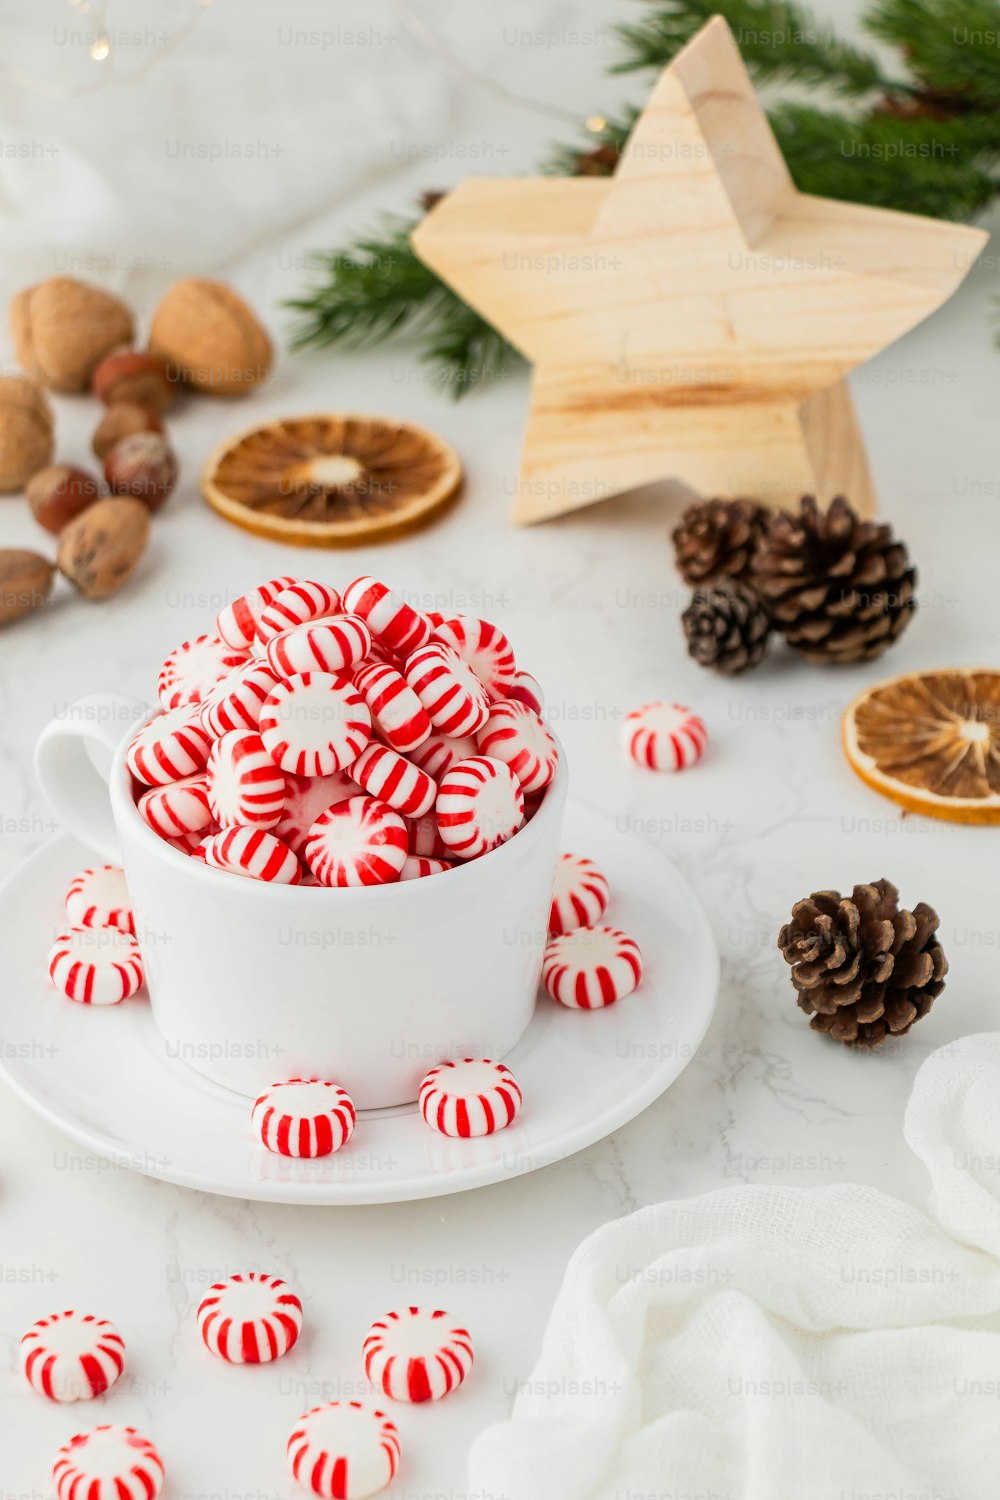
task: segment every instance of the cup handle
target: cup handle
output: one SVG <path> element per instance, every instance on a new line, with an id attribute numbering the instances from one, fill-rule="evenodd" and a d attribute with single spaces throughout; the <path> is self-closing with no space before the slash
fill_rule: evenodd
<path id="1" fill-rule="evenodd" d="M 53 718 L 41 733 L 35 749 L 35 771 L 42 791 L 69 832 L 104 858 L 120 864 L 121 855 L 110 803 L 108 781 L 112 760 L 126 729 L 146 715 L 149 706 L 127 695 L 104 693 L 84 696 L 68 706 L 63 713 Z"/>

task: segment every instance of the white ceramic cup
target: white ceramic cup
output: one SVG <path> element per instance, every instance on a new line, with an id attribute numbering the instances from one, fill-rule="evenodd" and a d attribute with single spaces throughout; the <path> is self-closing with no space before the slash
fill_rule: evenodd
<path id="1" fill-rule="evenodd" d="M 412 1102 L 426 1071 L 439 1060 L 463 1056 L 503 1058 L 526 1030 L 535 1002 L 567 786 L 564 762 L 532 822 L 496 851 L 441 875 L 385 886 L 336 889 L 278 886 L 219 872 L 173 849 L 147 826 L 134 804 L 124 750 L 151 710 L 133 699 L 105 693 L 81 699 L 45 728 L 36 747 L 36 771 L 43 790 L 67 828 L 100 855 L 125 867 L 153 1012 L 171 1054 L 218 1083 L 251 1097 L 275 1081 L 299 1076 L 331 1078 L 347 1089 L 360 1109 Z"/>

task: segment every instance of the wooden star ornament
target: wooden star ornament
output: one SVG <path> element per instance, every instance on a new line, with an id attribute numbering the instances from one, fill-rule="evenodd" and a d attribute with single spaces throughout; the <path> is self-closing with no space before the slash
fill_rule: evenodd
<path id="1" fill-rule="evenodd" d="M 418 255 L 534 364 L 533 383 L 514 520 L 541 521 L 655 479 L 677 479 L 701 494 L 750 496 L 780 506 L 810 492 L 825 502 L 841 492 L 864 514 L 876 508 L 871 476 L 845 376 L 932 313 L 961 283 L 987 236 L 975 228 L 803 194 L 795 188 L 726 21 L 717 16 L 694 37 L 662 74 L 611 178 L 470 179 L 432 208 L 412 237 Z"/>

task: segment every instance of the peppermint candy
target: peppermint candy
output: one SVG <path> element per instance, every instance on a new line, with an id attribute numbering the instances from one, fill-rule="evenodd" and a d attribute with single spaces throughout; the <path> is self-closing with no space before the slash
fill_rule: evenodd
<path id="1" fill-rule="evenodd" d="M 183 706 L 160 714 L 145 725 L 135 735 L 126 752 L 126 761 L 130 770 L 138 781 L 148 786 L 170 784 L 205 768 L 211 747 L 211 739 L 201 724 L 197 706 Z"/>
<path id="2" fill-rule="evenodd" d="M 441 839 L 452 856 L 466 860 L 478 857 L 509 839 L 521 825 L 523 817 L 523 793 L 514 773 L 501 761 L 480 755 L 460 762 L 449 770 L 440 782 L 436 805 L 437 824 Z"/>
<path id="3" fill-rule="evenodd" d="M 247 649 L 229 646 L 220 636 L 202 635 L 177 647 L 168 655 L 161 668 L 158 679 L 158 697 L 164 710 L 201 703 L 228 674 L 247 660 Z"/>
<path id="4" fill-rule="evenodd" d="M 513 681 L 505 695 L 507 699 L 520 702 L 540 715 L 544 712 L 544 695 L 540 685 L 530 673 L 520 670 L 515 672 Z"/>
<path id="5" fill-rule="evenodd" d="M 163 840 L 180 853 L 186 856 L 195 856 L 204 862 L 204 850 L 203 845 L 207 834 L 203 832 L 195 832 L 193 833 L 184 833 L 171 837 L 167 837 Z M 213 832 L 218 830 L 212 829 Z"/>
<path id="6" fill-rule="evenodd" d="M 231 1364 L 261 1364 L 280 1358 L 294 1346 L 301 1332 L 303 1317 L 301 1301 L 284 1280 L 264 1273 L 250 1272 L 235 1274 L 213 1285 L 199 1306 L 196 1318 L 201 1338 L 210 1352 Z"/>
<path id="7" fill-rule="evenodd" d="M 338 613 L 340 609 L 340 597 L 335 589 L 326 584 L 309 581 L 295 581 L 280 591 L 262 611 L 256 629 L 256 641 L 265 643 L 276 636 L 298 626 Z"/>
<path id="8" fill-rule="evenodd" d="M 138 945 L 132 933 L 108 927 L 103 929 L 74 929 L 57 937 L 49 955 L 48 968 L 53 985 L 69 999 L 86 1005 L 108 1005 L 118 1003 L 136 993 L 143 983 L 143 967 Z"/>
<path id="9" fill-rule="evenodd" d="M 558 935 L 582 927 L 591 927 L 600 922 L 611 896 L 607 879 L 590 859 L 570 853 L 562 853 L 557 860 L 548 927 L 549 934 Z"/>
<path id="10" fill-rule="evenodd" d="M 700 760 L 707 744 L 707 733 L 703 720 L 682 705 L 654 702 L 628 713 L 623 721 L 622 732 L 624 746 L 635 763 L 642 767 L 660 771 L 676 771 L 688 768 Z"/>
<path id="11" fill-rule="evenodd" d="M 258 727 L 261 709 L 267 697 L 280 679 L 266 664 L 252 659 L 232 672 L 203 703 L 200 716 L 202 725 L 213 738 L 235 730 Z"/>
<path id="12" fill-rule="evenodd" d="M 65 899 L 66 922 L 73 928 L 114 928 L 134 933 L 134 919 L 123 869 L 116 865 L 109 864 L 83 870 L 70 884 Z"/>
<path id="13" fill-rule="evenodd" d="M 488 719 L 489 703 L 486 691 L 473 671 L 453 648 L 443 642 L 433 641 L 412 654 L 406 661 L 405 678 L 424 706 L 435 728 L 450 736 L 474 735 Z"/>
<path id="14" fill-rule="evenodd" d="M 437 794 L 437 786 L 430 776 L 393 750 L 371 742 L 351 766 L 351 776 L 367 792 L 408 817 L 417 818 L 427 813 L 434 807 Z"/>
<path id="15" fill-rule="evenodd" d="M 345 772 L 335 772 L 328 776 L 302 777 L 291 774 L 286 774 L 286 795 L 281 815 L 274 829 L 276 836 L 289 846 L 300 859 L 304 859 L 306 842 L 312 825 L 322 813 L 332 806 L 360 793 L 360 787 Z"/>
<path id="16" fill-rule="evenodd" d="M 433 639 L 449 645 L 471 669 L 491 698 L 505 698 L 515 681 L 516 667 L 513 649 L 508 638 L 498 627 L 487 621 L 464 615 L 444 620 L 434 628 Z"/>
<path id="17" fill-rule="evenodd" d="M 569 1008 L 594 1009 L 606 1007 L 631 993 L 639 984 L 643 970 L 641 952 L 634 940 L 612 926 L 601 925 L 590 927 L 580 927 L 552 938 L 545 949 L 542 968 L 542 979 L 551 997 Z"/>
<path id="18" fill-rule="evenodd" d="M 320 672 L 302 672 L 277 685 L 267 699 L 261 713 L 260 732 L 266 752 L 282 770 L 302 776 L 325 776 L 348 768 L 358 757 L 371 737 L 371 717 L 366 703 L 347 676 Z"/>
<path id="19" fill-rule="evenodd" d="M 149 826 L 163 838 L 175 838 L 187 833 L 198 833 L 213 824 L 213 814 L 209 803 L 207 774 L 201 773 L 164 786 L 151 788 L 140 797 L 137 804 L 139 812 Z"/>
<path id="20" fill-rule="evenodd" d="M 441 1310 L 427 1310 L 412 1306 L 388 1314 L 374 1322 L 363 1346 L 364 1370 L 370 1383 L 393 1400 L 416 1403 L 440 1399 L 460 1386 L 471 1370 L 474 1357 L 471 1336 L 450 1314 Z"/>
<path id="21" fill-rule="evenodd" d="M 366 795 L 359 795 L 340 802 L 323 813 L 311 827 L 306 845 L 306 862 L 321 884 L 332 887 L 382 884 L 398 880 L 408 851 L 407 829 L 403 818 L 385 803 Z"/>
<path id="22" fill-rule="evenodd" d="M 522 1094 L 514 1076 L 504 1064 L 481 1058 L 445 1062 L 430 1070 L 421 1083 L 418 1100 L 420 1111 L 426 1123 L 440 1134 L 460 1138 L 485 1136 L 505 1128 L 512 1123 L 521 1108 Z"/>
<path id="23" fill-rule="evenodd" d="M 316 1158 L 339 1151 L 351 1138 L 356 1124 L 355 1106 L 346 1091 L 336 1084 L 325 1080 L 297 1078 L 273 1085 L 256 1100 L 252 1112 L 252 1123 L 267 1150 L 287 1157 Z"/>
<path id="24" fill-rule="evenodd" d="M 408 855 L 404 863 L 399 877 L 401 881 L 423 878 L 434 874 L 443 873 L 454 867 L 452 863 L 446 859 L 415 855 Z"/>
<path id="25" fill-rule="evenodd" d="M 216 619 L 216 628 L 220 637 L 230 646 L 248 648 L 254 640 L 259 621 L 264 610 L 283 589 L 295 583 L 295 579 L 288 575 L 273 579 L 233 601 L 220 612 Z"/>
<path id="26" fill-rule="evenodd" d="M 558 749 L 554 739 L 537 713 L 523 704 L 508 699 L 493 704 L 489 717 L 477 736 L 479 749 L 482 754 L 504 762 L 513 771 L 524 793 L 534 793 L 542 790 L 552 782 L 558 766 Z"/>
<path id="27" fill-rule="evenodd" d="M 364 621 L 357 616 L 346 614 L 290 630 L 267 641 L 266 654 L 268 666 L 280 677 L 309 672 L 343 673 L 364 660 L 371 648 L 371 635 Z"/>
<path id="28" fill-rule="evenodd" d="M 124 1369 L 125 1344 L 114 1325 L 106 1320 L 68 1310 L 38 1320 L 21 1338 L 21 1367 L 27 1381 L 36 1392 L 57 1403 L 68 1403 L 96 1398 L 113 1385 Z"/>
<path id="29" fill-rule="evenodd" d="M 203 858 L 209 867 L 270 883 L 289 885 L 298 885 L 301 880 L 301 869 L 295 853 L 277 837 L 258 828 L 231 826 L 205 839 L 202 844 Z"/>
<path id="30" fill-rule="evenodd" d="M 284 805 L 285 780 L 265 746 L 261 734 L 248 729 L 228 732 L 214 743 L 208 762 L 208 797 L 212 816 L 221 827 L 244 826 L 265 829 L 275 827 Z"/>
<path id="31" fill-rule="evenodd" d="M 400 1442 L 395 1424 L 381 1411 L 353 1401 L 328 1403 L 314 1408 L 299 1418 L 287 1442 L 287 1453 L 295 1479 L 322 1500 L 361 1500 L 385 1488 L 395 1476 L 400 1458 Z"/>
<path id="32" fill-rule="evenodd" d="M 376 728 L 386 744 L 401 754 L 408 754 L 427 741 L 432 732 L 430 719 L 420 700 L 402 675 L 394 666 L 377 661 L 362 668 L 354 677 L 355 685 L 366 701 Z"/>
<path id="33" fill-rule="evenodd" d="M 381 644 L 399 656 L 405 657 L 426 643 L 430 636 L 431 628 L 427 620 L 387 586 L 370 577 L 364 576 L 355 580 L 345 589 L 343 598 L 344 608 L 362 617 Z"/>
<path id="34" fill-rule="evenodd" d="M 441 838 L 438 828 L 436 816 L 432 813 L 418 819 L 407 820 L 408 845 L 411 855 L 443 861 L 450 858 L 451 852 Z"/>
<path id="35" fill-rule="evenodd" d="M 102 1425 L 73 1437 L 59 1449 L 53 1467 L 53 1476 L 58 1500 L 156 1500 L 162 1489 L 165 1473 L 164 1464 L 154 1444 L 131 1426 Z"/>
<path id="36" fill-rule="evenodd" d="M 408 758 L 438 782 L 458 762 L 475 756 L 480 752 L 477 740 L 473 735 L 456 737 L 434 731 L 417 749 L 411 751 Z"/>

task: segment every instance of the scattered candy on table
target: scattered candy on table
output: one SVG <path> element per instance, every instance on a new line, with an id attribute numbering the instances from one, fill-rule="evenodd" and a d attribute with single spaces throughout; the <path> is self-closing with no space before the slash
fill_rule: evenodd
<path id="1" fill-rule="evenodd" d="M 567 1007 L 585 1009 L 603 1008 L 625 997 L 636 988 L 642 976 L 642 958 L 636 941 L 612 926 L 600 925 L 592 927 L 581 927 L 551 938 L 545 950 L 542 971 L 543 981 L 551 997 Z"/>
<path id="2" fill-rule="evenodd" d="M 559 857 L 556 868 L 548 928 L 549 934 L 556 935 L 581 927 L 590 927 L 600 922 L 610 899 L 608 880 L 590 859 L 564 851 Z"/>
<path id="3" fill-rule="evenodd" d="M 334 1083 L 317 1079 L 293 1079 L 270 1086 L 254 1103 L 251 1122 L 267 1150 L 287 1157 L 316 1158 L 338 1151 L 351 1139 L 356 1124 L 356 1111 L 352 1100 L 346 1091 Z"/>
<path id="4" fill-rule="evenodd" d="M 48 968 L 52 983 L 68 998 L 84 1005 L 111 1005 L 130 998 L 143 984 L 143 968 L 138 944 L 132 934 L 112 927 L 73 929 L 58 935 L 49 955 Z"/>
<path id="5" fill-rule="evenodd" d="M 512 1123 L 521 1108 L 522 1094 L 514 1076 L 504 1064 L 484 1059 L 464 1059 L 442 1063 L 430 1070 L 420 1084 L 419 1107 L 425 1122 L 442 1135 L 461 1138 L 486 1136 L 504 1128 Z"/>
<path id="6" fill-rule="evenodd" d="M 102 1425 L 73 1437 L 59 1449 L 53 1467 L 53 1474 L 58 1500 L 155 1500 L 162 1490 L 165 1469 L 155 1445 L 130 1426 Z"/>
<path id="7" fill-rule="evenodd" d="M 125 1344 L 112 1322 L 68 1309 L 40 1319 L 21 1338 L 21 1364 L 26 1380 L 36 1392 L 57 1403 L 67 1403 L 92 1399 L 109 1389 L 120 1376 L 124 1367 Z"/>
<path id="8" fill-rule="evenodd" d="M 382 1412 L 354 1401 L 329 1403 L 312 1409 L 298 1420 L 288 1440 L 287 1451 L 294 1477 L 307 1489 L 323 1500 L 360 1500 L 386 1487 L 395 1475 L 400 1460 L 400 1445 L 396 1425 Z"/>
<path id="9" fill-rule="evenodd" d="M 701 759 L 707 744 L 707 732 L 703 721 L 689 709 L 677 704 L 654 702 L 628 713 L 623 720 L 622 733 L 624 746 L 635 763 L 644 768 L 660 771 L 674 771 L 687 769 Z"/>
<path id="10" fill-rule="evenodd" d="M 68 924 L 75 928 L 117 928 L 130 932 L 134 930 L 134 919 L 123 869 L 118 866 L 108 864 L 103 866 L 84 870 L 71 882 L 66 895 L 66 916 Z"/>
<path id="11" fill-rule="evenodd" d="M 199 1331 L 206 1348 L 230 1364 L 256 1364 L 269 1362 L 285 1355 L 295 1344 L 301 1331 L 303 1318 L 301 1300 L 282 1279 L 263 1273 L 250 1272 L 235 1274 L 213 1285 L 199 1306 L 197 1316 Z"/>
<path id="12" fill-rule="evenodd" d="M 394 1311 L 375 1321 L 364 1343 L 363 1350 L 365 1372 L 370 1382 L 385 1395 L 396 1401 L 414 1403 L 440 1399 L 460 1387 L 472 1368 L 474 1356 L 470 1333 L 443 1310 L 430 1311 L 411 1306 L 399 1311 Z"/>

